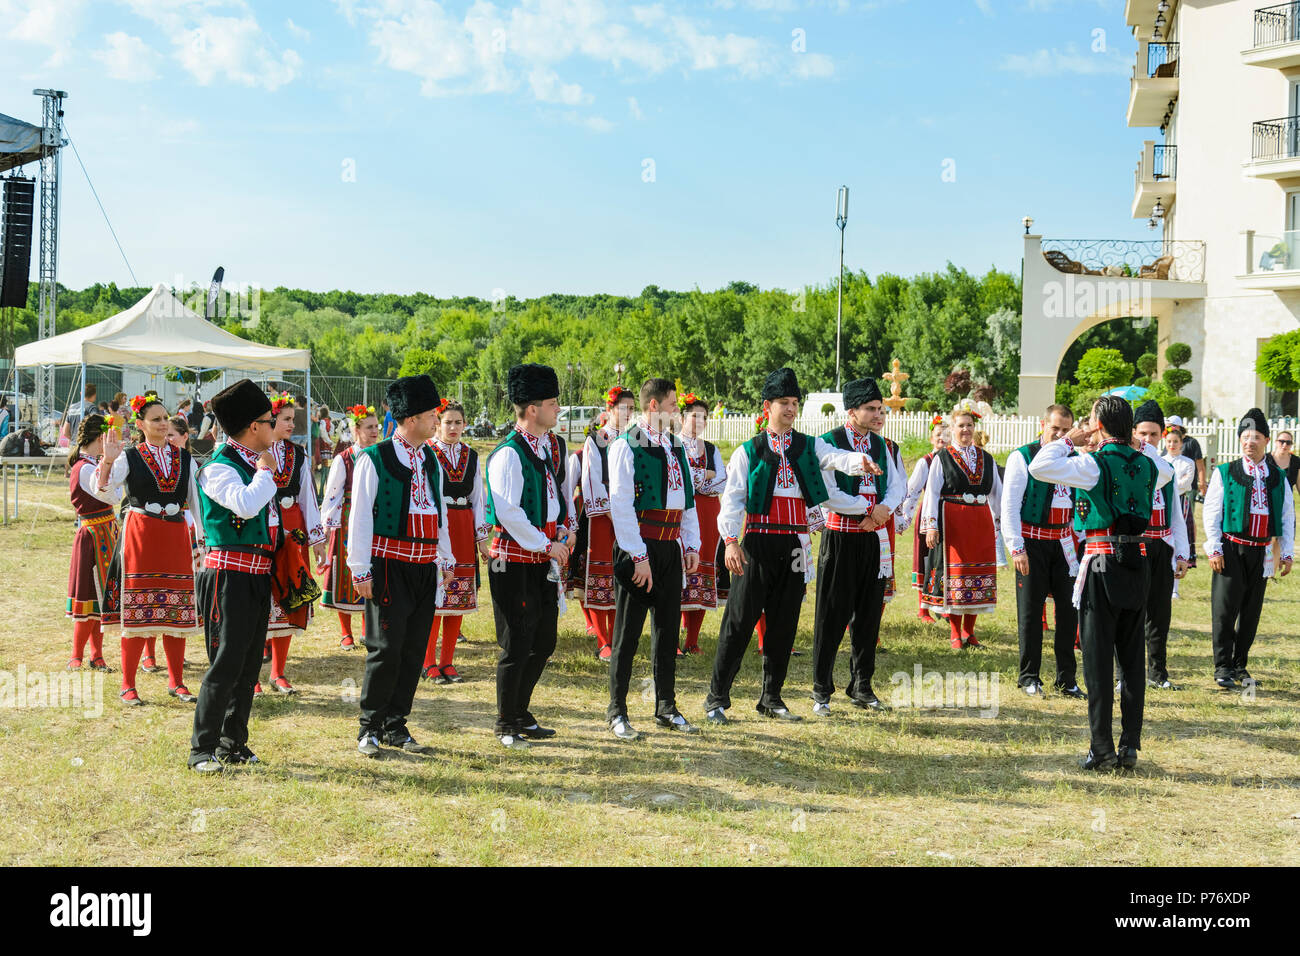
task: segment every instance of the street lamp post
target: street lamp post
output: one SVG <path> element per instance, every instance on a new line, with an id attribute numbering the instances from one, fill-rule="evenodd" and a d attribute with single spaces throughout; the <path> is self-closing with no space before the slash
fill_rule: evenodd
<path id="1" fill-rule="evenodd" d="M 841 341 L 842 319 L 842 297 L 844 249 L 844 233 L 847 221 L 849 190 L 845 184 L 838 188 L 837 203 L 836 224 L 841 232 L 839 262 L 839 279 L 837 293 L 836 354 L 836 391 L 841 390 Z"/>
<path id="2" fill-rule="evenodd" d="M 615 363 L 614 370 L 617 376 L 617 386 L 621 388 L 622 386 L 622 377 L 626 370 L 625 364 L 621 361 Z"/>

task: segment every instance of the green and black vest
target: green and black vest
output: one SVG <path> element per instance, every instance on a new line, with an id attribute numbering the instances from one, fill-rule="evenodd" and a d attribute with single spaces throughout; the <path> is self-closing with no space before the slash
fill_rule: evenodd
<path id="1" fill-rule="evenodd" d="M 1217 466 L 1224 491 L 1222 532 L 1245 537 L 1249 527 L 1250 506 L 1253 489 L 1254 479 L 1246 473 L 1242 458 Z M 1269 521 L 1268 538 L 1281 534 L 1284 503 L 1284 495 L 1290 493 L 1284 473 L 1271 463 L 1264 482 L 1268 503 Z"/>
<path id="2" fill-rule="evenodd" d="M 634 505 L 636 511 L 666 510 L 668 465 L 667 454 L 663 447 L 651 441 L 639 424 L 633 423 L 618 440 L 629 443 L 633 453 Z M 682 477 L 685 503 L 684 510 L 694 508 L 693 480 L 690 467 L 683 444 L 676 435 L 670 435 L 673 452 L 677 459 Z"/>
<path id="3" fill-rule="evenodd" d="M 744 444 L 749 462 L 748 488 L 746 500 L 746 513 L 751 514 L 767 514 L 770 510 L 780 464 L 780 456 L 771 448 L 766 431 L 756 435 Z M 817 505 L 827 500 L 828 495 L 815 449 L 815 442 L 811 437 L 797 431 L 792 431 L 790 444 L 786 457 L 792 469 L 806 505 Z"/>
<path id="4" fill-rule="evenodd" d="M 870 456 L 882 470 L 882 474 L 874 477 L 877 501 L 883 501 L 887 490 L 889 467 L 889 453 L 888 442 L 882 436 L 868 432 Z M 837 448 L 851 452 L 855 450 L 846 426 L 841 426 L 821 436 L 823 440 Z M 850 475 L 837 471 L 834 476 L 838 486 L 845 494 L 857 497 L 863 477 Z"/>
<path id="5" fill-rule="evenodd" d="M 523 478 L 523 489 L 519 504 L 534 527 L 544 529 L 547 523 L 547 490 L 546 473 L 550 473 L 554 479 L 559 506 L 557 525 L 563 525 L 569 515 L 563 493 L 567 455 L 564 440 L 558 436 L 548 434 L 553 450 L 551 458 L 545 462 L 535 454 L 520 431 L 514 429 L 489 455 L 487 462 L 489 469 L 492 457 L 506 447 L 512 447 L 520 459 Z M 489 472 L 485 477 L 485 519 L 490 526 L 501 527 L 496 517 Z"/>
<path id="6" fill-rule="evenodd" d="M 1112 442 L 1103 445 L 1093 456 L 1100 469 L 1100 481 L 1091 489 L 1078 489 L 1076 497 L 1075 530 L 1081 532 L 1111 529 L 1121 517 L 1129 519 L 1120 534 L 1141 535 L 1151 517 L 1158 474 L 1157 466 L 1142 452 L 1120 442 Z"/>
<path id="7" fill-rule="evenodd" d="M 200 481 L 197 489 L 206 543 L 209 547 L 230 551 L 257 551 L 256 545 L 270 545 L 269 509 L 278 505 L 274 497 L 256 516 L 250 519 L 241 518 L 225 507 L 207 496 Z M 250 484 L 258 471 L 226 443 L 221 443 L 203 469 L 219 463 L 230 466 L 239 474 L 245 485 Z"/>
<path id="8" fill-rule="evenodd" d="M 1024 497 L 1020 511 L 1021 522 L 1043 528 L 1069 527 L 1069 525 L 1054 525 L 1047 523 L 1050 516 L 1055 487 L 1054 483 L 1041 481 L 1029 475 Z M 1024 459 L 1027 468 L 1042 447 L 1042 440 L 1036 440 L 1017 449 Z M 1077 496 L 1074 489 L 1070 489 L 1072 502 L 1077 502 Z M 1069 457 L 1077 456 L 1077 451 L 1071 450 Z"/>
<path id="9" fill-rule="evenodd" d="M 397 540 L 417 540 L 431 543 L 433 539 L 412 539 L 408 533 L 408 521 L 410 509 L 410 486 L 415 473 L 398 460 L 392 438 L 379 442 L 360 451 L 358 455 L 370 458 L 377 472 L 378 484 L 373 508 L 373 534 Z M 433 498 L 436 510 L 441 515 L 443 509 L 440 473 L 433 450 L 427 447 L 421 461 Z"/>

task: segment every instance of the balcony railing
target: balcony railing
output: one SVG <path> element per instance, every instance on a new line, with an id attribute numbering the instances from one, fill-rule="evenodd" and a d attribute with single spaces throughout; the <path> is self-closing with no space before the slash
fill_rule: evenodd
<path id="1" fill-rule="evenodd" d="M 1175 77 L 1179 76 L 1179 42 L 1157 42 L 1153 41 L 1147 43 L 1147 78 L 1154 78 Z"/>
<path id="2" fill-rule="evenodd" d="M 1152 155 L 1152 165 L 1151 174 L 1153 180 L 1176 180 L 1177 154 L 1177 145 L 1154 145 Z"/>
<path id="3" fill-rule="evenodd" d="M 1205 242 L 1198 240 L 1094 240 L 1044 239 L 1042 245 L 1044 258 L 1058 271 L 1063 273 L 1116 278 L 1169 279 L 1191 282 L 1204 281 Z"/>
<path id="4" fill-rule="evenodd" d="M 1252 125 L 1252 160 L 1271 160 L 1300 157 L 1300 116 L 1289 116 L 1275 119 L 1257 122 Z"/>
<path id="5" fill-rule="evenodd" d="M 1263 273 L 1300 270 L 1300 229 L 1271 235 L 1254 232 L 1247 233 L 1247 275 L 1255 275 Z"/>
<path id="6" fill-rule="evenodd" d="M 1300 40 L 1300 2 L 1293 2 L 1257 9 L 1254 13 L 1254 49 Z"/>

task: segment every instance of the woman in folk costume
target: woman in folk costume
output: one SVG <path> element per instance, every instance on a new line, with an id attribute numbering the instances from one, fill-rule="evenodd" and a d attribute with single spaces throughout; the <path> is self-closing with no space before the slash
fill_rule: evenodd
<path id="1" fill-rule="evenodd" d="M 686 641 L 679 654 L 699 654 L 698 638 L 706 610 L 714 610 L 726 602 L 726 592 L 719 592 L 717 575 L 721 542 L 717 529 L 717 518 L 720 508 L 720 497 L 726 486 L 727 478 L 726 466 L 717 447 L 702 437 L 708 422 L 708 404 L 693 393 L 687 392 L 680 399 L 682 419 L 681 436 L 691 473 L 700 534 L 699 564 L 697 570 L 684 576 L 682 596 L 682 625 L 686 633 Z"/>
<path id="2" fill-rule="evenodd" d="M 932 418 L 930 440 L 932 451 L 918 459 L 909 478 L 906 497 L 901 507 L 907 514 L 913 533 L 913 560 L 912 585 L 918 596 L 918 619 L 932 624 L 934 620 L 927 607 L 922 592 L 923 569 L 927 553 L 926 539 L 921 527 L 921 506 L 934 457 L 943 451 L 951 442 L 951 429 L 944 424 L 942 416 L 936 413 Z"/>
<path id="3" fill-rule="evenodd" d="M 122 701 L 134 707 L 143 703 L 134 685 L 147 636 L 162 636 L 169 680 L 169 695 L 189 703 L 198 699 L 184 685 L 182 674 L 186 634 L 202 632 L 195 593 L 193 562 L 196 554 L 183 510 L 198 511 L 193 460 L 188 452 L 167 442 L 168 414 L 154 393 L 133 398 L 130 405 L 133 422 L 140 428 L 144 440 L 124 447 L 113 429 L 103 435 L 103 456 L 97 468 L 98 491 L 125 491 L 128 507 L 119 545 L 116 604 L 121 616 L 122 642 Z"/>
<path id="4" fill-rule="evenodd" d="M 324 530 L 321 523 L 308 452 L 290 440 L 294 426 L 296 403 L 288 393 L 272 398 L 274 441 L 270 451 L 276 462 L 274 477 L 278 495 L 273 503 L 279 510 L 283 542 L 275 553 L 272 569 L 272 605 L 263 660 L 270 660 L 272 685 L 278 693 L 288 695 L 297 693 L 284 675 L 292 634 L 305 630 L 313 614 L 312 603 L 321 596 L 321 589 L 311 575 L 310 544 L 318 564 L 325 560 Z M 261 692 L 260 682 L 254 694 Z"/>
<path id="5" fill-rule="evenodd" d="M 356 645 L 352 631 L 352 614 L 364 611 L 364 599 L 357 593 L 346 559 L 347 532 L 351 503 L 351 490 L 356 454 L 379 441 L 380 426 L 374 406 L 357 405 L 346 408 L 354 441 L 332 459 L 323 497 L 321 512 L 323 525 L 328 531 L 327 560 L 317 570 L 326 578 L 321 606 L 338 612 L 342 633 L 340 648 L 351 651 Z M 364 615 L 362 620 L 364 644 Z"/>
<path id="6" fill-rule="evenodd" d="M 587 522 L 587 548 L 585 564 L 585 577 L 579 598 L 589 628 L 595 631 L 598 641 L 597 656 L 607 662 L 612 654 L 611 638 L 615 611 L 613 565 L 614 530 L 609 512 L 608 471 L 608 447 L 625 429 L 635 413 L 635 395 L 629 390 L 616 385 L 607 392 L 606 403 L 609 414 L 608 422 L 587 438 L 583 446 L 581 488 L 583 512 Z"/>
<path id="7" fill-rule="evenodd" d="M 462 680 L 453 663 L 455 648 L 461 633 L 462 617 L 477 610 L 477 593 L 479 586 L 478 556 L 487 562 L 491 528 L 485 521 L 483 483 L 476 451 L 460 439 L 468 422 L 462 403 L 443 399 L 439 406 L 440 417 L 438 432 L 428 443 L 442 470 L 442 498 L 447 510 L 447 521 L 455 562 L 454 577 L 445 589 L 443 603 L 436 609 L 425 656 L 422 677 L 438 684 L 458 683 Z M 442 646 L 439 654 L 438 639 L 440 627 L 442 632 Z"/>
<path id="8" fill-rule="evenodd" d="M 983 647 L 974 635 L 976 616 L 996 609 L 1001 482 L 993 457 L 973 442 L 979 414 L 967 399 L 952 411 L 952 425 L 955 443 L 934 455 L 926 485 L 921 514 L 921 525 L 926 537 L 921 600 L 929 607 L 949 616 L 952 648 Z"/>
<path id="9" fill-rule="evenodd" d="M 1195 498 L 1195 487 L 1197 479 L 1197 470 L 1194 462 L 1183 454 L 1184 438 L 1185 434 L 1183 429 L 1176 425 L 1167 425 L 1164 431 L 1164 441 L 1165 453 L 1162 457 L 1174 468 L 1175 483 L 1183 513 L 1190 555 L 1188 562 L 1188 569 L 1196 566 L 1194 533 L 1191 523 L 1191 511 Z M 1177 594 L 1177 582 L 1175 582 L 1175 594 Z"/>
<path id="10" fill-rule="evenodd" d="M 117 616 L 108 612 L 107 591 L 111 583 L 108 572 L 120 534 L 115 509 L 121 494 L 118 489 L 99 491 L 97 469 L 103 451 L 104 433 L 114 425 L 101 415 L 93 414 L 81 419 L 75 444 L 69 457 L 70 469 L 69 481 L 71 500 L 78 519 L 70 566 L 66 615 L 73 620 L 74 652 L 67 666 L 70 671 L 82 668 L 85 648 L 90 647 L 90 668 L 111 672 L 104 659 L 102 647 L 104 622 L 117 623 Z"/>

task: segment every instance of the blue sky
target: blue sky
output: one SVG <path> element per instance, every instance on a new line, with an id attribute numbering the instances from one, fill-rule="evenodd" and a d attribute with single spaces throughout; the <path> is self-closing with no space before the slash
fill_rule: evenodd
<path id="1" fill-rule="evenodd" d="M 270 2 L 266 0 L 0 0 L 0 112 L 39 122 L 38 86 L 65 89 L 67 125 L 140 283 L 205 281 L 219 263 L 232 283 L 493 297 L 495 290 L 522 297 L 552 292 L 637 294 L 644 286 L 715 289 L 736 278 L 783 289 L 828 281 L 837 269 L 836 187 L 851 187 L 846 267 L 906 274 L 941 269 L 948 259 L 975 272 L 1019 269 L 1023 214 L 1047 237 L 1150 238 L 1145 223 L 1131 220 L 1132 172 L 1143 139 L 1159 133 L 1124 126 L 1135 41 L 1123 21 L 1123 0 L 885 0 L 840 3 L 779 0 L 620 3 L 585 0 Z M 69 286 L 132 281 L 70 150 L 65 150 L 60 280 Z"/>

